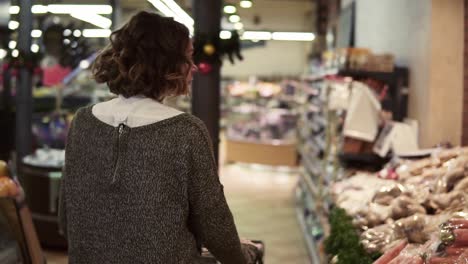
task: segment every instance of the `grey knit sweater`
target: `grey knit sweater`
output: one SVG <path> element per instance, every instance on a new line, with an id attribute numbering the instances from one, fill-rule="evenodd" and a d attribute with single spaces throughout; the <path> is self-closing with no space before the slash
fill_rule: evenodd
<path id="1" fill-rule="evenodd" d="M 222 263 L 242 264 L 250 262 L 248 249 L 241 246 L 232 216 L 225 199 L 222 185 L 219 180 L 208 134 L 204 124 L 193 115 L 183 114 L 153 124 L 132 128 L 123 125 L 116 128 L 106 124 L 94 117 L 90 106 L 79 110 L 74 119 L 68 137 L 66 152 L 66 163 L 61 188 L 60 211 L 59 215 L 61 227 L 69 242 L 69 263 L 99 264 L 106 263 L 200 263 L 199 253 L 197 245 L 203 244 Z"/>

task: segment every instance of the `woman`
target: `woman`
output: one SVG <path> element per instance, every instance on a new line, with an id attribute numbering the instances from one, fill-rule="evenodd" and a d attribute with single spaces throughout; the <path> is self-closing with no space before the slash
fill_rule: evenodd
<path id="1" fill-rule="evenodd" d="M 200 245 L 205 246 L 220 262 L 236 264 L 253 262 L 256 248 L 249 244 L 241 245 L 232 216 L 224 197 L 223 188 L 219 180 L 207 130 L 201 121 L 195 117 L 165 106 L 160 103 L 165 97 L 187 94 L 195 67 L 192 60 L 193 47 L 186 27 L 172 19 L 141 11 L 122 27 L 111 35 L 111 43 L 98 57 L 93 67 L 93 73 L 97 82 L 107 84 L 112 92 L 120 96 L 116 99 L 78 110 L 68 136 L 66 151 L 66 163 L 61 190 L 60 209 L 61 227 L 69 243 L 69 263 L 200 263 Z"/>

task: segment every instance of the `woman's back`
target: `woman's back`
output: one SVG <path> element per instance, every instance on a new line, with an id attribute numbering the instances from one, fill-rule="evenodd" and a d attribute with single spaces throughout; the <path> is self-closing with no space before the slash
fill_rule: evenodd
<path id="1" fill-rule="evenodd" d="M 170 18 L 146 12 L 138 12 L 122 27 L 111 34 L 110 43 L 97 57 L 93 65 L 93 76 L 98 83 L 106 83 L 112 93 L 119 95 L 118 99 L 79 110 L 72 123 L 67 140 L 65 167 L 60 196 L 60 223 L 64 234 L 68 238 L 70 263 L 100 264 L 105 263 L 198 263 L 200 245 L 205 246 L 220 262 L 228 264 L 241 264 L 255 261 L 258 249 L 253 245 L 241 245 L 231 213 L 225 199 L 222 186 L 219 180 L 208 133 L 202 122 L 194 117 L 163 106 L 159 103 L 166 97 L 188 94 L 196 67 L 192 59 L 194 50 L 186 27 Z"/>
<path id="2" fill-rule="evenodd" d="M 215 248 L 228 246 L 235 248 L 240 246 L 232 217 L 227 206 L 213 208 L 213 198 L 225 205 L 222 187 L 217 178 L 213 158 L 210 152 L 208 138 L 200 121 L 188 114 L 181 114 L 152 124 L 132 128 L 122 125 L 115 128 L 97 119 L 92 113 L 91 107 L 83 109 L 76 115 L 67 145 L 65 177 L 62 189 L 66 195 L 63 209 L 69 244 L 70 263 L 195 263 L 198 255 L 196 237 L 201 240 L 208 238 L 214 243 L 219 243 Z M 227 232 L 211 233 L 215 230 L 224 230 Z M 237 257 L 231 252 L 229 258 Z"/>

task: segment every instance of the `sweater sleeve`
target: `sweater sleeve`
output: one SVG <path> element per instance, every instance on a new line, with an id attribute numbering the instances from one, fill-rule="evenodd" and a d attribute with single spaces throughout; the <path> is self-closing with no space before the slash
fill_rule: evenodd
<path id="1" fill-rule="evenodd" d="M 242 264 L 250 262 L 248 254 L 244 254 L 241 245 L 235 225 L 233 217 L 227 204 L 224 194 L 223 187 L 219 180 L 218 174 L 210 141 L 206 127 L 202 124 L 197 124 L 196 128 L 197 132 L 193 136 L 191 147 L 191 156 L 192 156 L 188 190 L 190 210 L 190 214 L 189 221 L 193 232 L 197 240 L 204 246 L 223 264 Z"/>

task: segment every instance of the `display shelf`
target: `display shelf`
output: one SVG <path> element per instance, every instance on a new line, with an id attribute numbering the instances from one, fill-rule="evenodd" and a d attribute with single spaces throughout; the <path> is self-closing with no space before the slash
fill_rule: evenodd
<path id="1" fill-rule="evenodd" d="M 313 198 L 317 198 L 319 196 L 319 192 L 317 188 L 315 183 L 312 181 L 311 177 L 304 172 L 301 172 L 301 178 L 302 178 L 305 185 L 310 192 L 310 193 Z"/>
<path id="2" fill-rule="evenodd" d="M 325 128 L 324 126 L 318 125 L 318 124 L 307 119 L 306 120 L 303 114 L 302 117 L 298 120 L 300 120 L 300 124 L 299 125 L 301 130 L 303 130 L 303 133 L 299 134 L 304 138 L 302 139 L 308 139 L 312 136 Z M 306 133 L 308 134 L 303 134 Z"/>
<path id="3" fill-rule="evenodd" d="M 299 206 L 296 206 L 296 212 L 297 218 L 303 234 L 304 234 L 304 237 L 309 255 L 311 262 L 312 263 L 317 264 L 321 263 L 320 260 L 316 244 L 313 238 L 309 233 L 308 230 L 306 223 L 305 218 L 303 211 L 303 208 Z"/>
<path id="4" fill-rule="evenodd" d="M 408 88 L 409 72 L 407 68 L 403 67 L 395 67 L 393 72 L 378 72 L 368 71 L 346 70 L 340 70 L 337 74 L 341 76 L 348 76 L 354 79 L 365 79 L 369 78 L 383 82 L 387 84 L 389 88 L 389 94 L 391 99 L 391 103 L 388 110 L 391 110 L 393 113 L 394 119 L 398 121 L 402 121 L 407 115 L 408 97 L 409 92 Z"/>
<path id="5" fill-rule="evenodd" d="M 313 82 L 314 81 L 319 81 L 323 80 L 326 76 L 333 75 L 335 75 L 339 73 L 339 69 L 333 68 L 331 69 L 324 70 L 316 74 L 304 76 L 303 79 L 305 81 Z"/>
<path id="6" fill-rule="evenodd" d="M 395 72 L 382 72 L 368 71 L 356 70 L 352 70 L 342 69 L 344 70 L 340 70 L 336 73 L 339 75 L 353 77 L 367 77 L 386 82 L 394 82 Z"/>
<path id="7" fill-rule="evenodd" d="M 311 173 L 312 173 L 312 175 L 316 177 L 320 177 L 322 174 L 320 167 L 320 166 L 317 165 L 316 162 L 312 161 L 308 155 L 301 149 L 301 154 L 303 161 L 305 169 Z"/>

